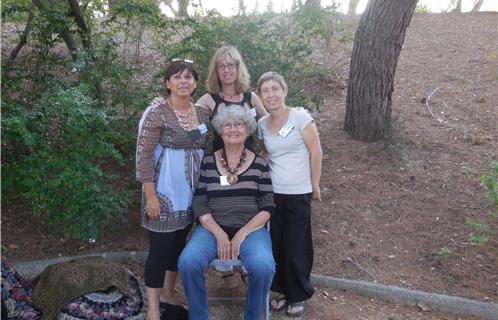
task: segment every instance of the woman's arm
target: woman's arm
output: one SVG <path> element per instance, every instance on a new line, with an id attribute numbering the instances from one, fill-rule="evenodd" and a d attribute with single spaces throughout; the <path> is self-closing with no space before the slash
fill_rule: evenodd
<path id="1" fill-rule="evenodd" d="M 210 110 L 210 112 L 213 112 L 215 104 L 215 101 L 214 101 L 209 93 L 206 93 L 197 100 L 196 104 L 202 105 Z"/>
<path id="2" fill-rule="evenodd" d="M 210 213 L 200 215 L 199 221 L 203 227 L 213 234 L 216 239 L 217 243 L 217 248 L 218 258 L 222 261 L 229 259 L 231 259 L 230 252 L 230 241 L 225 231 L 219 226 Z"/>
<path id="3" fill-rule="evenodd" d="M 231 259 L 237 259 L 240 253 L 240 249 L 241 245 L 248 235 L 254 231 L 259 229 L 263 227 L 270 218 L 271 214 L 267 210 L 262 210 L 255 216 L 235 234 L 231 241 Z"/>
<path id="4" fill-rule="evenodd" d="M 251 103 L 256 109 L 257 119 L 259 119 L 266 115 L 269 112 L 267 112 L 258 96 L 253 92 L 251 92 Z"/>
<path id="5" fill-rule="evenodd" d="M 311 178 L 313 198 L 315 200 L 321 201 L 321 193 L 319 185 L 321 175 L 322 159 L 322 151 L 318 133 L 316 126 L 314 122 L 310 122 L 302 131 L 304 142 L 310 154 Z"/>
<path id="6" fill-rule="evenodd" d="M 154 105 L 158 103 L 157 98 L 147 110 L 144 113 L 140 122 L 137 141 L 136 160 L 136 176 L 138 181 L 142 182 L 143 190 L 146 202 L 146 212 L 149 217 L 150 218 L 155 220 L 159 218 L 160 212 L 160 207 L 159 200 L 156 193 L 155 186 L 154 163 L 154 150 L 159 141 L 162 125 L 160 118 L 154 106 Z"/>

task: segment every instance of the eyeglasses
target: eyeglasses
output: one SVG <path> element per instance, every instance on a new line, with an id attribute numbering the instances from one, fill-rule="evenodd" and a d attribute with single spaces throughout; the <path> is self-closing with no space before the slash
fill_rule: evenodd
<path id="1" fill-rule="evenodd" d="M 241 129 L 245 127 L 245 124 L 242 122 L 229 123 L 222 124 L 222 128 L 227 130 L 232 128 L 232 127 L 237 129 Z"/>
<path id="2" fill-rule="evenodd" d="M 232 70 L 236 68 L 237 66 L 237 65 L 233 63 L 229 63 L 227 64 L 221 64 L 217 65 L 217 69 L 220 71 L 223 71 L 226 67 L 228 70 Z"/>
<path id="3" fill-rule="evenodd" d="M 193 60 L 185 59 L 183 59 L 175 58 L 170 61 L 174 62 L 179 61 L 184 61 L 182 62 L 193 64 L 194 62 Z"/>

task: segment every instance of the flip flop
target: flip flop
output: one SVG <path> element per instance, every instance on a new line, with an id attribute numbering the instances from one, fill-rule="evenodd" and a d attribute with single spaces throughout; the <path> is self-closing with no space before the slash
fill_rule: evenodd
<path id="1" fill-rule="evenodd" d="M 287 305 L 286 299 L 285 295 L 279 295 L 281 296 L 277 296 L 271 299 L 270 304 L 270 309 L 274 311 L 280 311 L 284 309 Z M 273 304 L 275 304 L 279 307 L 274 307 Z M 281 305 L 280 304 L 281 302 L 285 302 Z"/>
<path id="2" fill-rule="evenodd" d="M 289 317 L 293 317 L 298 318 L 296 317 L 301 317 L 304 313 L 306 302 L 307 301 L 303 301 L 299 302 L 291 303 L 287 304 L 287 308 L 285 312 L 285 314 Z M 294 309 L 292 308 L 302 308 L 302 309 L 296 312 L 289 312 L 290 309 Z"/>

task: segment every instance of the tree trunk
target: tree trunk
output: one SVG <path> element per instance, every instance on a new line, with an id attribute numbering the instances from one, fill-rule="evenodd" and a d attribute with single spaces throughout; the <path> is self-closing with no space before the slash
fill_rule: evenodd
<path id="1" fill-rule="evenodd" d="M 29 14 L 27 22 L 25 28 L 20 37 L 20 41 L 19 42 L 16 46 L 11 52 L 10 56 L 11 60 L 15 60 L 18 54 L 27 41 L 27 39 L 33 27 L 33 26 L 32 22 L 34 17 L 35 11 L 35 5 L 32 1 L 32 5 Z"/>
<path id="2" fill-rule="evenodd" d="M 359 1 L 360 0 L 350 0 L 348 4 L 347 16 L 348 15 L 356 15 L 356 11 Z"/>
<path id="3" fill-rule="evenodd" d="M 453 8 L 451 11 L 452 12 L 461 12 L 462 4 L 462 0 L 453 0 L 451 1 L 450 2 L 450 7 Z M 453 7 L 454 5 L 454 8 Z"/>
<path id="4" fill-rule="evenodd" d="M 346 105 L 346 112 L 344 129 L 355 139 L 371 142 L 384 138 L 391 121 L 391 111 L 394 77 L 398 58 L 400 54 L 406 31 L 416 7 L 417 0 L 371 0 L 361 18 L 356 32 L 350 67 L 350 71 Z"/>
<path id="5" fill-rule="evenodd" d="M 187 9 L 189 4 L 189 0 L 178 0 L 178 16 L 181 17 L 186 17 L 188 16 L 188 12 Z"/>
<path id="6" fill-rule="evenodd" d="M 69 50 L 73 61 L 77 60 L 76 59 L 77 46 L 76 46 L 73 38 L 71 34 L 68 29 L 63 27 L 59 27 L 57 31 L 62 37 L 68 49 Z M 49 20 L 50 21 L 51 20 L 50 15 L 49 9 L 47 7 L 41 0 L 33 0 L 33 3 L 37 6 L 41 13 L 45 15 Z"/>
<path id="7" fill-rule="evenodd" d="M 320 9 L 321 7 L 321 1 L 319 0 L 306 0 L 305 6 L 311 8 L 315 8 Z"/>
<path id="8" fill-rule="evenodd" d="M 484 2 L 484 0 L 478 0 L 473 7 L 471 11 L 473 12 L 477 12 L 480 11 L 481 8 Z"/>
<path id="9" fill-rule="evenodd" d="M 79 5 L 77 0 L 67 0 L 68 4 L 72 11 L 73 16 L 77 25 L 78 25 L 82 39 L 82 43 L 85 50 L 93 56 L 93 52 L 91 42 L 91 35 L 89 27 L 86 22 L 82 11 Z"/>
<path id="10" fill-rule="evenodd" d="M 238 11 L 238 15 L 245 15 L 246 13 L 246 7 L 244 1 L 245 0 L 239 0 L 238 2 L 239 6 L 238 4 L 239 9 Z"/>

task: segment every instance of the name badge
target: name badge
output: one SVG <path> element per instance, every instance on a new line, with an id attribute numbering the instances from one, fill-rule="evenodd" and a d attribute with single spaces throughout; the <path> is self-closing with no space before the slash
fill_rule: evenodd
<path id="1" fill-rule="evenodd" d="M 207 126 L 203 123 L 201 124 L 197 127 L 197 131 L 198 129 L 201 135 L 207 134 L 208 130 Z"/>
<path id="2" fill-rule="evenodd" d="M 249 115 L 255 118 L 257 117 L 256 108 L 252 108 L 248 110 Z"/>
<path id="3" fill-rule="evenodd" d="M 226 186 L 230 185 L 227 179 L 227 176 L 220 176 L 220 182 L 221 186 Z"/>
<path id="4" fill-rule="evenodd" d="M 291 132 L 294 127 L 294 125 L 290 122 L 289 121 L 280 129 L 281 130 L 277 133 L 284 138 Z"/>

